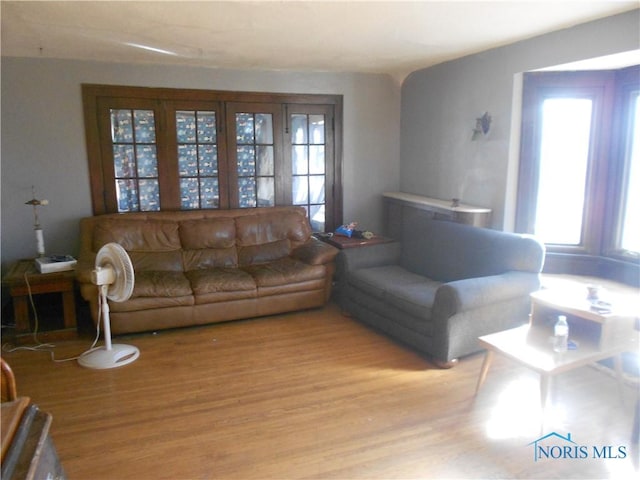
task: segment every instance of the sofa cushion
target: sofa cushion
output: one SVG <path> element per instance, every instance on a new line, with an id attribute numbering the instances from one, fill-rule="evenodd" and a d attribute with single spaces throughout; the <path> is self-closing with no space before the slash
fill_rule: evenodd
<path id="1" fill-rule="evenodd" d="M 320 265 L 309 265 L 289 257 L 264 264 L 243 266 L 242 269 L 249 273 L 254 279 L 258 287 L 269 287 L 278 286 L 291 283 L 301 283 L 324 278 L 326 270 L 324 266 Z"/>
<path id="2" fill-rule="evenodd" d="M 195 295 L 225 291 L 254 291 L 257 285 L 251 275 L 237 268 L 209 268 L 189 271 L 185 274 L 189 281 Z"/>
<path id="3" fill-rule="evenodd" d="M 384 266 L 360 269 L 350 272 L 348 281 L 358 289 L 384 301 L 409 314 L 419 318 L 431 319 L 431 311 L 437 288 L 442 284 L 411 272 L 397 265 Z"/>
<path id="4" fill-rule="evenodd" d="M 283 239 L 277 241 L 255 245 L 241 246 L 238 249 L 238 261 L 239 265 L 243 266 L 255 264 L 262 264 L 281 259 L 290 255 L 291 251 L 291 242 L 287 239 Z"/>
<path id="5" fill-rule="evenodd" d="M 134 267 L 135 272 L 154 271 L 168 271 L 181 272 L 184 270 L 183 266 L 182 253 L 178 250 L 173 251 L 129 251 L 128 254 Z"/>
<path id="6" fill-rule="evenodd" d="M 179 223 L 179 234 L 182 248 L 187 250 L 204 249 L 230 249 L 235 245 L 236 235 L 235 222 L 233 218 L 212 218 L 210 219 L 203 219 L 183 221 Z"/>
<path id="7" fill-rule="evenodd" d="M 259 245 L 274 242 L 280 240 L 289 239 L 291 243 L 291 248 L 295 248 L 308 240 L 311 234 L 311 230 L 303 209 L 290 210 L 286 211 L 271 212 L 266 210 L 255 215 L 240 216 L 236 218 L 237 242 L 237 246 L 244 246 Z"/>
<path id="8" fill-rule="evenodd" d="M 237 251 L 234 246 L 229 248 L 206 248 L 195 250 L 184 250 L 182 254 L 185 271 L 218 267 L 236 267 L 238 263 Z"/>
<path id="9" fill-rule="evenodd" d="M 192 295 L 192 290 L 188 279 L 182 272 L 170 271 L 135 271 L 135 282 L 132 297 L 176 297 Z"/>
<path id="10" fill-rule="evenodd" d="M 167 251 L 180 250 L 181 246 L 177 222 L 150 220 L 143 220 L 106 219 L 96 225 L 93 236 L 93 248 L 96 252 L 105 244 L 111 242 L 119 243 L 126 251 Z"/>

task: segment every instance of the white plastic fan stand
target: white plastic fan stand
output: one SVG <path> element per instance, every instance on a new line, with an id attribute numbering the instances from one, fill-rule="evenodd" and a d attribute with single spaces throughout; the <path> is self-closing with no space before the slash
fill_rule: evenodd
<path id="1" fill-rule="evenodd" d="M 108 285 L 100 285 L 100 299 L 103 316 L 103 322 L 105 345 L 91 349 L 84 353 L 79 357 L 78 362 L 83 367 L 95 369 L 108 369 L 123 366 L 131 363 L 139 357 L 140 353 L 138 348 L 134 346 L 122 344 L 118 344 L 112 345 L 111 339 L 109 307 L 106 294 Z"/>

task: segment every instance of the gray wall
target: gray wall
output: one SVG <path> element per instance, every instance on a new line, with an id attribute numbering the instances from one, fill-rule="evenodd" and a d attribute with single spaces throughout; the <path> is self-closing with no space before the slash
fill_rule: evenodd
<path id="1" fill-rule="evenodd" d="M 405 81 L 402 88 L 400 188 L 405 192 L 444 199 L 459 198 L 464 202 L 493 209 L 493 228 L 510 229 L 513 222 L 519 134 L 519 81 L 521 72 L 640 48 L 639 30 L 640 18 L 636 10 L 631 12 L 578 26 L 442 64 L 412 73 Z M 492 130 L 486 138 L 471 141 L 475 120 L 487 110 L 493 117 Z"/>
<path id="2" fill-rule="evenodd" d="M 380 231 L 382 222 L 381 191 L 399 189 L 399 145 L 400 89 L 389 76 L 346 73 L 311 73 L 240 71 L 160 66 L 136 66 L 123 64 L 2 57 L 1 152 L 1 256 L 3 271 L 16 259 L 36 256 L 32 209 L 24 203 L 32 198 L 31 185 L 35 186 L 38 199 L 49 199 L 50 205 L 39 208 L 40 222 L 44 230 L 47 253 L 78 253 L 78 219 L 92 215 L 81 96 L 81 83 L 92 83 L 162 87 L 293 93 L 340 94 L 344 96 L 344 138 L 343 159 L 344 221 L 358 220 L 363 228 Z"/>

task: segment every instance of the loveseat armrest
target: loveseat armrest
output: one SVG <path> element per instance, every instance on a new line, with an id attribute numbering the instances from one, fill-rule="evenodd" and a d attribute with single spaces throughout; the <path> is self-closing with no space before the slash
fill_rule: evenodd
<path id="1" fill-rule="evenodd" d="M 338 249 L 328 244 L 311 237 L 307 242 L 299 246 L 292 251 L 291 256 L 305 263 L 312 265 L 319 265 L 333 263 L 338 253 Z"/>
<path id="2" fill-rule="evenodd" d="M 433 308 L 434 319 L 447 319 L 458 313 L 474 309 L 486 305 L 520 297 L 528 297 L 530 293 L 540 289 L 540 277 L 538 273 L 515 271 L 510 271 L 502 274 L 454 281 L 441 285 L 436 292 Z"/>

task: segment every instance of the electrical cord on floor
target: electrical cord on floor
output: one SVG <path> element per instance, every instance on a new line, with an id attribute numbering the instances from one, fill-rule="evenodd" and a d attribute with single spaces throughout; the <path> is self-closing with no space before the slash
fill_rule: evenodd
<path id="1" fill-rule="evenodd" d="M 39 319 L 35 303 L 33 297 L 30 284 L 28 279 L 28 275 L 25 271 L 24 278 L 27 288 L 28 296 L 34 316 L 34 329 L 32 334 L 35 345 L 29 346 L 11 346 L 10 344 L 6 343 L 2 345 L 2 350 L 9 353 L 17 351 L 24 351 L 45 352 L 49 353 L 53 362 L 60 363 L 76 360 L 82 356 L 86 351 L 74 357 L 59 359 L 55 359 L 55 354 L 53 350 L 56 346 L 54 343 L 43 343 L 38 339 Z M 100 333 L 100 321 L 97 321 L 96 336 L 91 346 L 88 351 L 94 348 L 99 339 Z M 102 303 L 99 298 L 98 320 L 101 318 Z"/>

